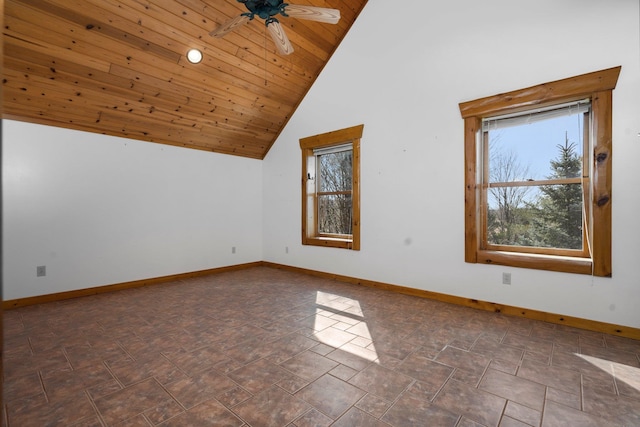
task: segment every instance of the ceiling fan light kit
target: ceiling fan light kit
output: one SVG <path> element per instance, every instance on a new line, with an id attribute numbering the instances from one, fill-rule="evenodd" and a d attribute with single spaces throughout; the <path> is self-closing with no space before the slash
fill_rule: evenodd
<path id="1" fill-rule="evenodd" d="M 325 8 L 312 6 L 293 5 L 286 3 L 282 0 L 237 0 L 239 3 L 243 3 L 248 11 L 226 22 L 210 33 L 210 35 L 219 38 L 238 27 L 252 20 L 257 16 L 265 21 L 266 26 L 279 52 L 285 56 L 293 52 L 293 47 L 290 42 L 278 20 L 275 16 L 280 15 L 287 17 L 292 17 L 325 23 L 336 24 L 340 18 L 340 11 L 336 9 Z"/>

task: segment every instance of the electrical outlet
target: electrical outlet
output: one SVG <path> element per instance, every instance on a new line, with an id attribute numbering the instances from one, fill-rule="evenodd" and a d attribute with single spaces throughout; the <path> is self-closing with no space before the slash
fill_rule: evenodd
<path id="1" fill-rule="evenodd" d="M 37 266 L 36 269 L 37 277 L 42 277 L 46 276 L 46 266 Z"/>
<path id="2" fill-rule="evenodd" d="M 505 285 L 511 285 L 511 273 L 503 272 L 502 275 L 502 283 Z"/>
<path id="3" fill-rule="evenodd" d="M 234 245 L 231 249 L 231 253 L 234 254 L 236 253 L 236 248 Z"/>

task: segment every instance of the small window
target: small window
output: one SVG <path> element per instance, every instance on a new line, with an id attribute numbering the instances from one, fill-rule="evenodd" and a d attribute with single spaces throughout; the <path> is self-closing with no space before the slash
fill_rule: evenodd
<path id="1" fill-rule="evenodd" d="M 459 104 L 465 123 L 465 261 L 475 263 L 484 263 L 611 277 L 611 214 L 612 94 L 621 68 L 617 67 Z"/>
<path id="2" fill-rule="evenodd" d="M 360 244 L 359 173 L 360 141 L 363 125 L 301 139 L 300 144 L 302 151 L 302 244 L 335 247 L 359 250 Z"/>

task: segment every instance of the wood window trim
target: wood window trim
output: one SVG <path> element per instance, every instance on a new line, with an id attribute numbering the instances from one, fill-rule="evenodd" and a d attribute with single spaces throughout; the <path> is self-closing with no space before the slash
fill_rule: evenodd
<path id="1" fill-rule="evenodd" d="M 302 156 L 302 169 L 301 187 L 302 201 L 302 245 L 308 245 L 341 248 L 355 250 L 360 250 L 360 141 L 362 136 L 364 125 L 360 125 L 299 139 Z M 313 153 L 314 149 L 343 144 L 352 142 L 353 160 L 352 207 L 353 211 L 352 222 L 352 238 L 348 239 L 337 237 L 319 237 L 317 230 L 317 220 L 314 209 L 309 207 L 314 205 L 313 201 L 314 197 L 313 193 L 308 190 L 309 165 L 309 159 L 315 157 Z"/>
<path id="2" fill-rule="evenodd" d="M 616 85 L 621 70 L 620 66 L 611 68 L 466 102 L 460 103 L 459 108 L 464 121 L 465 157 L 464 163 L 465 177 L 465 261 L 469 263 L 481 263 L 492 264 L 611 277 L 611 208 L 612 174 L 612 92 Z M 485 250 L 480 246 L 479 231 L 481 226 L 478 213 L 479 203 L 479 193 L 477 171 L 478 136 L 481 131 L 482 119 L 486 117 L 521 112 L 526 110 L 579 100 L 589 98 L 592 104 L 592 148 L 593 152 L 590 206 L 592 211 L 591 222 L 591 258 L 582 258 Z"/>

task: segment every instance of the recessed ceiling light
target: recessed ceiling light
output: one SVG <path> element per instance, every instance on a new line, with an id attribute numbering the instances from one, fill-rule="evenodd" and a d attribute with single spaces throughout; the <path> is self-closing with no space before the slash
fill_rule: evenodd
<path id="1" fill-rule="evenodd" d="M 202 61 L 203 55 L 201 51 L 197 49 L 190 49 L 187 53 L 186 57 L 189 62 L 195 64 L 196 64 Z"/>

